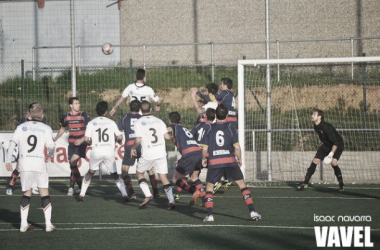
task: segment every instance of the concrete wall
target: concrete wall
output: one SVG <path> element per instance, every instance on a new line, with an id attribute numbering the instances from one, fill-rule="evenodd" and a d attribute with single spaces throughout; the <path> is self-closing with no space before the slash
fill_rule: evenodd
<path id="1" fill-rule="evenodd" d="M 123 44 L 178 43 L 220 43 L 224 42 L 233 43 L 253 41 L 265 42 L 265 0 L 163 0 L 159 1 L 141 0 L 130 0 L 123 3 L 121 11 L 121 39 Z M 380 3 L 376 0 L 320 0 L 316 1 L 306 0 L 271 0 L 269 12 L 270 18 L 270 40 L 323 39 L 380 36 Z M 351 56 L 351 44 L 349 40 L 344 42 L 316 42 L 290 43 L 280 42 L 280 58 L 335 57 Z M 179 46 L 167 48 L 155 47 L 147 51 L 147 61 L 153 60 L 165 63 L 176 61 L 185 63 L 198 62 L 208 62 L 210 57 L 210 46 L 201 46 Z M 216 62 L 231 62 L 241 59 L 243 55 L 251 59 L 265 58 L 265 43 L 250 45 L 215 45 Z M 364 52 L 369 56 L 380 55 L 380 40 L 359 40 L 354 43 L 355 55 L 360 55 Z M 125 61 L 130 58 L 141 59 L 141 48 L 130 48 L 122 50 L 122 57 Z M 276 45 L 271 43 L 271 59 L 276 57 Z"/>
<path id="2" fill-rule="evenodd" d="M 0 81 L 9 76 L 20 74 L 20 65 L 4 64 L 14 62 L 19 63 L 22 59 L 28 62 L 32 62 L 32 48 L 46 46 L 50 47 L 59 46 L 65 46 L 68 48 L 60 48 L 40 49 L 36 50 L 35 57 L 36 65 L 40 67 L 48 66 L 53 67 L 70 66 L 71 56 L 70 1 L 45 1 L 45 7 L 38 10 L 36 1 L 0 1 Z M 94 48 L 81 48 L 80 61 L 77 53 L 78 63 L 89 62 L 94 62 L 111 63 L 120 61 L 120 51 L 117 47 L 111 56 L 105 56 L 101 51 L 101 45 L 105 43 L 120 44 L 120 24 L 119 11 L 117 5 L 105 7 L 113 2 L 106 0 L 83 0 L 79 1 L 75 1 L 75 19 L 76 45 L 86 46 L 91 45 L 98 45 Z"/>

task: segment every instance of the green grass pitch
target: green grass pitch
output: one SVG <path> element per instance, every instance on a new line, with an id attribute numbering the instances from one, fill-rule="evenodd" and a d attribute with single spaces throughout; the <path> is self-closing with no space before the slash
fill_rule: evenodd
<path id="1" fill-rule="evenodd" d="M 66 196 L 68 181 L 53 181 L 49 184 L 53 208 L 52 221 L 58 229 L 51 233 L 44 232 L 44 219 L 39 196 L 32 196 L 29 219 L 36 231 L 29 233 L 19 233 L 20 222 L 19 207 L 21 192 L 18 182 L 13 196 L 5 196 L 6 181 L 0 181 L 0 235 L 1 249 L 55 249 L 224 249 L 317 249 L 314 226 L 371 226 L 371 240 L 374 244 L 374 250 L 380 246 L 380 185 L 356 185 L 348 186 L 346 192 L 338 192 L 336 186 L 317 185 L 305 191 L 296 191 L 294 186 L 288 185 L 273 187 L 250 187 L 254 200 L 255 209 L 262 215 L 262 220 L 254 221 L 250 219 L 248 210 L 237 187 L 233 186 L 227 190 L 218 191 L 214 199 L 214 212 L 215 222 L 204 223 L 202 219 L 206 216 L 206 209 L 198 206 L 188 206 L 191 196 L 183 192 L 175 210 L 170 211 L 166 210 L 167 200 L 162 190 L 160 197 L 143 209 L 137 208 L 143 198 L 141 191 L 135 182 L 135 188 L 139 195 L 138 201 L 124 202 L 113 181 L 93 181 L 88 190 L 85 202 L 81 203 L 76 196 L 72 197 Z M 336 221 L 339 215 L 346 216 L 370 216 L 371 221 L 353 222 Z M 314 215 L 335 216 L 335 222 L 314 222 Z"/>

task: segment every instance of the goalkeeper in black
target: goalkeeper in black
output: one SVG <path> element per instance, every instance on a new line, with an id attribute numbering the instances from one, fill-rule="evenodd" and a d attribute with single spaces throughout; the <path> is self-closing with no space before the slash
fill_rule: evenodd
<path id="1" fill-rule="evenodd" d="M 299 186 L 298 185 L 297 190 L 303 190 L 307 188 L 310 180 L 315 171 L 317 165 L 322 159 L 325 164 L 331 164 L 334 170 L 335 175 L 339 183 L 339 191 L 344 191 L 345 189 L 344 185 L 341 171 L 338 165 L 338 161 L 344 149 L 344 144 L 342 136 L 338 133 L 335 127 L 329 123 L 324 121 L 324 112 L 319 109 L 314 109 L 312 114 L 311 119 L 314 124 L 314 129 L 317 133 L 321 142 L 323 143 L 318 149 L 316 154 L 312 161 L 310 166 L 307 171 L 304 182 Z"/>

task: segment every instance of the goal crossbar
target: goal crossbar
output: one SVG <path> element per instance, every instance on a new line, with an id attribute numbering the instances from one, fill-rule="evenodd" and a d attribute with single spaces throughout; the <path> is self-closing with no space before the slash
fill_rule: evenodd
<path id="1" fill-rule="evenodd" d="M 238 60 L 238 90 L 239 96 L 244 98 L 238 98 L 238 116 L 239 138 L 242 155 L 242 164 L 243 162 L 242 170 L 245 175 L 246 164 L 245 149 L 245 105 L 244 101 L 245 101 L 244 95 L 245 91 L 244 86 L 244 66 L 248 65 L 255 66 L 262 65 L 266 65 L 268 71 L 270 65 L 290 65 L 303 64 L 344 63 L 350 63 L 373 62 L 380 62 L 380 56 L 376 56 L 372 57 L 350 57 L 328 58 L 308 58 L 286 59 L 270 59 L 248 60 Z M 271 162 L 268 158 L 268 180 L 271 181 Z M 268 77 L 267 79 L 267 98 L 270 98 L 271 92 L 270 87 L 270 83 L 268 83 Z M 271 133 L 271 127 L 269 127 L 268 133 Z M 268 108 L 270 113 L 270 100 L 269 103 Z M 270 124 L 270 120 L 269 120 L 268 124 Z M 268 153 L 270 150 L 268 147 Z M 270 119 L 270 114 L 268 117 Z M 269 79 L 270 82 L 270 76 Z"/>

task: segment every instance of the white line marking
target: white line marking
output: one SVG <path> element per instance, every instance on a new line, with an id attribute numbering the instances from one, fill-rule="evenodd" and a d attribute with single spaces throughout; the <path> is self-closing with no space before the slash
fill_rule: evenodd
<path id="1" fill-rule="evenodd" d="M 103 227 L 102 226 L 86 227 L 77 227 L 57 228 L 58 231 L 77 230 L 97 230 L 132 229 L 139 229 L 143 228 L 147 229 L 166 228 L 195 228 L 210 227 L 217 228 L 221 227 L 228 228 L 251 228 L 274 229 L 282 229 L 305 230 L 314 230 L 314 227 L 301 227 L 279 226 L 271 226 L 249 225 L 226 225 L 198 224 L 139 224 L 131 223 L 133 224 L 123 223 L 53 223 L 56 225 L 108 225 Z M 19 231 L 19 229 L 13 229 L 0 229 L 0 232 L 15 231 Z M 371 231 L 380 231 L 380 229 L 372 228 Z M 35 228 L 36 231 L 41 231 L 45 229 Z M 109 225 L 121 225 L 119 226 L 107 226 Z"/>

